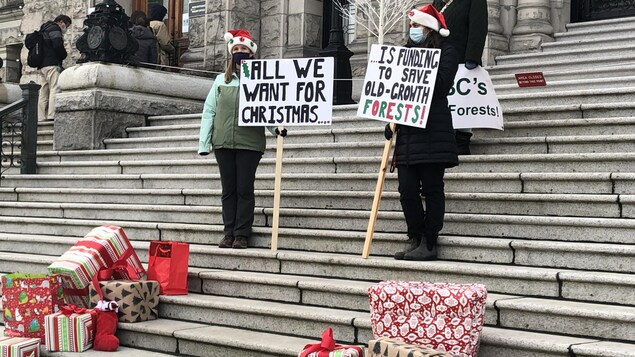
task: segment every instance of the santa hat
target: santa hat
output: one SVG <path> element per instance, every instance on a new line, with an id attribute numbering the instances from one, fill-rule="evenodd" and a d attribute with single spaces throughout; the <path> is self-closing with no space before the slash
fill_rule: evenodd
<path id="1" fill-rule="evenodd" d="M 247 47 L 255 54 L 257 50 L 258 46 L 253 40 L 249 32 L 243 29 L 237 30 L 229 30 L 226 34 L 225 32 L 224 38 L 228 45 L 228 49 L 231 53 L 232 48 L 236 45 L 243 45 Z"/>
<path id="2" fill-rule="evenodd" d="M 408 14 L 409 19 L 414 22 L 422 25 L 438 32 L 441 36 L 445 37 L 449 36 L 450 33 L 445 22 L 444 16 L 431 5 L 426 5 L 419 9 L 415 9 L 411 10 Z"/>

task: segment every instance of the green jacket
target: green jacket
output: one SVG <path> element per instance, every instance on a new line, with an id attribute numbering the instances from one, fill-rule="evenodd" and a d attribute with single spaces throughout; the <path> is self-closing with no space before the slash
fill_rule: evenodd
<path id="1" fill-rule="evenodd" d="M 454 47 L 458 54 L 459 63 L 465 63 L 466 60 L 471 60 L 482 66 L 482 58 L 486 37 L 488 33 L 488 13 L 486 0 L 453 0 L 443 13 L 447 25 L 450 32 L 449 41 Z M 433 5 L 437 10 L 441 11 L 450 0 L 434 0 Z"/>
<path id="2" fill-rule="evenodd" d="M 220 74 L 216 78 L 212 87 L 205 101 L 200 130 L 198 153 L 203 155 L 211 153 L 211 149 L 240 149 L 256 151 L 264 153 L 266 145 L 264 127 L 254 127 L 238 126 L 239 92 L 239 79 L 235 73 L 230 83 L 225 83 L 224 74 Z M 270 131 L 275 129 L 269 128 Z"/>

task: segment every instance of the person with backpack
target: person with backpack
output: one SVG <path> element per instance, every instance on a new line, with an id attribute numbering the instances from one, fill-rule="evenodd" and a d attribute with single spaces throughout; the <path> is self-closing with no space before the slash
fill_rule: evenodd
<path id="1" fill-rule="evenodd" d="M 153 4 L 150 9 L 149 14 L 150 26 L 157 39 L 158 64 L 166 66 L 170 65 L 169 55 L 175 53 L 175 49 L 172 43 L 168 28 L 163 21 L 168 11 L 165 7 L 160 4 Z"/>
<path id="2" fill-rule="evenodd" d="M 135 63 L 143 63 L 156 64 L 158 60 L 157 43 L 157 39 L 153 32 L 149 27 L 149 21 L 144 12 L 140 11 L 136 11 L 131 14 L 130 22 L 132 26 L 130 30 L 131 35 L 136 39 L 139 44 L 139 48 L 132 57 L 131 60 Z M 146 64 L 138 64 L 143 67 L 152 68 L 155 67 L 147 64 Z"/>
<path id="3" fill-rule="evenodd" d="M 63 36 L 72 22 L 68 15 L 59 15 L 52 21 L 48 21 L 42 25 L 39 31 L 41 38 L 41 62 L 37 64 L 37 68 L 42 76 L 42 86 L 39 93 L 38 118 L 40 121 L 47 120 L 53 120 L 55 116 L 55 97 L 58 90 L 58 79 L 62 69 L 62 62 L 68 56 L 64 44 Z"/>

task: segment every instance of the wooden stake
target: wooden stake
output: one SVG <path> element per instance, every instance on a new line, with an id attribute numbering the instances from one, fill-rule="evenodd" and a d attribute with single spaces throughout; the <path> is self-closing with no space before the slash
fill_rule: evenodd
<path id="1" fill-rule="evenodd" d="M 271 251 L 277 251 L 278 243 L 280 202 L 281 184 L 282 166 L 283 150 L 283 144 L 284 138 L 281 134 L 277 136 L 276 161 L 275 171 L 274 192 L 273 210 L 272 231 Z M 278 129 L 280 133 L 285 128 L 279 125 Z"/>
<path id="2" fill-rule="evenodd" d="M 362 258 L 367 259 L 370 254 L 371 245 L 374 233 L 376 222 L 382 194 L 386 171 L 393 140 L 396 136 L 395 130 L 396 124 L 392 123 L 391 122 L 390 127 L 393 132 L 393 138 L 386 141 L 383 153 L 375 191 L 373 203 L 370 216 L 362 254 Z"/>

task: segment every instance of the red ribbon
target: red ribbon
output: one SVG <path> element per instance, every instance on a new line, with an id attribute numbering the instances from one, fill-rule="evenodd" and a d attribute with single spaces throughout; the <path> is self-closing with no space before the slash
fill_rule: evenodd
<path id="1" fill-rule="evenodd" d="M 305 357 L 312 353 L 317 352 L 329 352 L 342 349 L 350 348 L 350 346 L 344 346 L 336 344 L 336 342 L 333 338 L 333 332 L 332 328 L 327 328 L 322 334 L 321 338 L 321 342 L 316 344 L 307 344 L 304 348 L 302 352 L 298 357 Z"/>
<path id="2" fill-rule="evenodd" d="M 73 304 L 69 304 L 71 305 L 62 306 L 60 312 L 66 316 L 70 316 L 72 314 L 81 314 L 88 313 L 92 312 L 85 308 L 81 308 Z"/>

